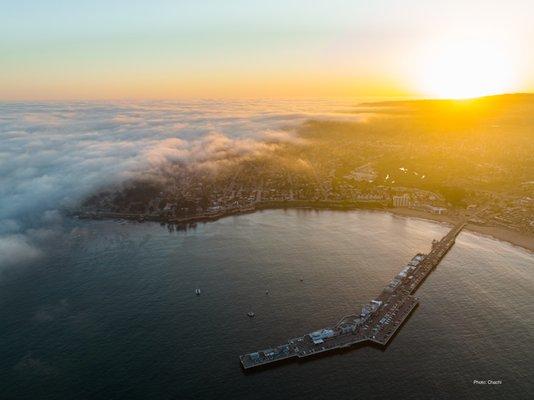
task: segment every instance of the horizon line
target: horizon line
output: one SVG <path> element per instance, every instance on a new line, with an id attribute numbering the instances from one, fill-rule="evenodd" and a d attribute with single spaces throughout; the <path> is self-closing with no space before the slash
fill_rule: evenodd
<path id="1" fill-rule="evenodd" d="M 507 92 L 463 98 L 422 96 L 418 95 L 397 96 L 370 95 L 362 96 L 350 96 L 346 95 L 332 96 L 261 96 L 255 97 L 241 96 L 200 96 L 168 97 L 155 98 L 129 97 L 107 98 L 75 98 L 21 99 L 0 99 L 0 104 L 41 103 L 93 103 L 156 102 L 200 101 L 258 101 L 275 100 L 282 101 L 286 100 L 290 101 L 307 100 L 367 100 L 376 99 L 370 103 L 389 101 L 393 102 L 400 101 L 456 101 L 460 102 L 486 98 L 510 96 L 534 95 L 534 92 L 524 91 L 518 92 Z"/>

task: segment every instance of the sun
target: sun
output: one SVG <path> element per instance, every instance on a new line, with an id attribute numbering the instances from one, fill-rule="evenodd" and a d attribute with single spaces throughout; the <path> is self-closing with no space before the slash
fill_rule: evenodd
<path id="1" fill-rule="evenodd" d="M 442 43 L 436 43 L 425 52 L 424 61 L 420 63 L 416 79 L 420 90 L 423 94 L 430 97 L 459 99 L 476 97 L 513 91 L 516 83 L 515 70 L 513 60 L 507 49 L 495 42 L 457 39 Z"/>

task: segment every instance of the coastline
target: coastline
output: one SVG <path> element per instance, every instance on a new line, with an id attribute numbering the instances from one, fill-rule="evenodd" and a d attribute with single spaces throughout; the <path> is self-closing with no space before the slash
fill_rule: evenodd
<path id="1" fill-rule="evenodd" d="M 454 225 L 460 220 L 458 216 L 434 214 L 426 211 L 404 208 L 396 208 L 388 207 L 381 203 L 369 202 L 356 204 L 352 203 L 308 202 L 293 202 L 268 202 L 244 209 L 227 211 L 210 215 L 202 215 L 181 219 L 158 217 L 148 217 L 137 214 L 105 213 L 73 213 L 81 219 L 113 219 L 120 218 L 132 220 L 168 223 L 187 226 L 188 224 L 212 222 L 222 218 L 265 210 L 284 209 L 308 209 L 342 211 L 348 211 L 363 210 L 389 213 L 397 216 L 409 218 L 416 218 Z M 534 253 L 534 235 L 517 232 L 504 227 L 480 225 L 472 223 L 468 223 L 465 228 L 466 230 L 520 247 L 530 253 Z"/>
<path id="2" fill-rule="evenodd" d="M 534 254 L 534 235 L 530 235 L 507 229 L 503 227 L 479 225 L 472 223 L 468 223 L 465 227 L 466 230 L 501 241 L 507 242 L 511 244 L 522 248 Z M 443 222 L 453 224 L 458 221 L 458 219 L 448 215 L 439 215 L 417 210 L 400 208 L 386 208 L 388 209 L 380 210 L 396 215 L 405 217 L 418 218 L 439 222 Z"/>
<path id="3" fill-rule="evenodd" d="M 491 237 L 498 240 L 507 242 L 515 246 L 521 247 L 531 253 L 534 253 L 534 236 L 532 236 L 518 232 L 499 227 L 491 226 L 484 226 L 472 224 L 467 224 L 465 229 L 476 233 L 482 235 Z"/>
<path id="4" fill-rule="evenodd" d="M 453 224 L 453 225 L 459 221 L 459 218 L 445 214 L 446 215 L 434 214 L 425 211 L 406 208 L 387 208 L 383 210 L 383 211 L 399 216 L 417 218 L 439 222 Z"/>

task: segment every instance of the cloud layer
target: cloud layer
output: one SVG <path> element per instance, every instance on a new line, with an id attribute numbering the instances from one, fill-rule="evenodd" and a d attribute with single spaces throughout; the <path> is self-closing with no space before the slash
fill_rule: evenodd
<path id="1" fill-rule="evenodd" d="M 187 102 L 85 103 L 56 103 L 38 104 L 24 103 L 0 104 L 0 267 L 33 262 L 43 254 L 42 247 L 48 237 L 61 229 L 61 216 L 54 210 L 74 204 L 100 186 L 122 181 L 178 161 L 208 168 L 215 168 L 217 163 L 270 151 L 278 142 L 299 140 L 291 131 L 306 119 L 352 118 L 347 113 L 352 104 L 327 101 L 226 101 L 207 100 Z"/>

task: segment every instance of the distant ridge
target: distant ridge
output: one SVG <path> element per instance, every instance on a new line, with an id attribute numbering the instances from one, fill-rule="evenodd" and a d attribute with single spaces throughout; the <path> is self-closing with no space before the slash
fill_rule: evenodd
<path id="1" fill-rule="evenodd" d="M 508 94 L 501 94 L 461 99 L 425 99 L 403 100 L 396 100 L 372 102 L 366 102 L 358 104 L 358 106 L 372 107 L 395 106 L 437 106 L 451 104 L 456 104 L 464 102 L 473 102 L 481 104 L 508 105 L 516 104 L 526 102 L 534 102 L 534 93 L 510 93 Z"/>

